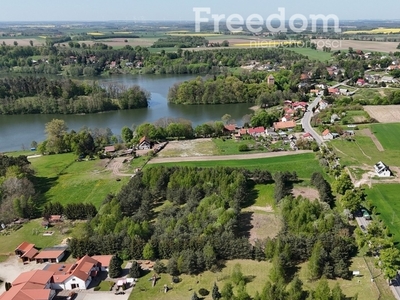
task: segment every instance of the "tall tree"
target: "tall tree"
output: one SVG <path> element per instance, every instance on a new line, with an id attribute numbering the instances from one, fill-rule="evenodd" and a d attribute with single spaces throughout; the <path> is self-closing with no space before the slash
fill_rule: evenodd
<path id="1" fill-rule="evenodd" d="M 45 124 L 45 131 L 47 135 L 47 139 L 46 150 L 50 152 L 59 153 L 65 151 L 64 135 L 67 133 L 68 128 L 64 120 L 57 119 L 53 119 L 53 120 Z"/>
<path id="2" fill-rule="evenodd" d="M 110 261 L 109 272 L 109 277 L 112 278 L 116 278 L 120 276 L 122 272 L 122 267 L 121 267 L 123 262 L 121 258 L 117 255 L 113 255 Z"/>

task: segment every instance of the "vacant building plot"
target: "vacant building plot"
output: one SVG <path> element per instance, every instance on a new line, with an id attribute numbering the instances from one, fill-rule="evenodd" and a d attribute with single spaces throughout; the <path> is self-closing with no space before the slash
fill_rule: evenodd
<path id="1" fill-rule="evenodd" d="M 370 116 L 378 121 L 378 122 L 383 123 L 396 123 L 400 122 L 400 105 L 386 105 L 384 106 L 364 106 L 364 110 L 367 111 Z"/>
<path id="2" fill-rule="evenodd" d="M 365 128 L 360 131 L 361 134 L 365 136 L 370 137 L 373 142 L 378 150 L 379 151 L 383 152 L 384 150 L 384 148 L 380 142 L 371 130 L 370 128 Z"/>
<path id="3" fill-rule="evenodd" d="M 400 148 L 400 141 L 397 137 L 400 131 L 400 123 L 395 123 L 397 124 L 374 124 L 371 126 L 374 136 L 376 136 L 381 144 L 382 144 L 384 149 L 387 150 L 399 150 Z"/>
<path id="4" fill-rule="evenodd" d="M 164 149 L 159 152 L 157 156 L 161 158 L 174 157 L 187 157 L 208 156 L 217 154 L 218 150 L 216 146 L 212 141 L 212 139 L 193 139 L 195 140 L 173 141 L 169 142 Z"/>

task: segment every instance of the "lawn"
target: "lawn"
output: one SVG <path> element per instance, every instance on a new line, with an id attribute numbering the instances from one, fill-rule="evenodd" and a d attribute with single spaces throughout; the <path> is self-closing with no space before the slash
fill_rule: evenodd
<path id="1" fill-rule="evenodd" d="M 332 60 L 332 54 L 328 52 L 324 52 L 320 50 L 316 50 L 309 48 L 293 47 L 295 48 L 286 48 L 289 50 L 303 55 L 308 56 L 309 59 L 313 60 L 324 61 L 329 61 L 331 58 Z"/>
<path id="2" fill-rule="evenodd" d="M 257 197 L 254 204 L 252 205 L 257 206 L 264 207 L 268 206 L 275 207 L 274 190 L 275 186 L 274 184 L 270 184 L 264 185 L 259 184 L 254 187 L 254 190 L 257 196 Z"/>
<path id="3" fill-rule="evenodd" d="M 388 227 L 390 231 L 393 235 L 393 237 L 396 242 L 400 242 L 400 204 L 399 200 L 400 188 L 400 184 L 376 184 L 370 189 L 366 190 L 367 195 L 367 199 L 375 206 L 380 217 Z"/>
<path id="4" fill-rule="evenodd" d="M 61 154 L 59 155 L 44 156 L 37 158 L 31 159 L 33 169 L 36 171 L 37 180 L 36 184 L 43 194 L 43 202 L 52 201 L 57 201 L 63 204 L 72 203 L 92 203 L 97 207 L 99 207 L 107 194 L 119 192 L 120 188 L 130 179 L 127 177 L 122 178 L 118 183 L 108 169 L 107 171 L 100 160 L 75 162 L 76 156 L 72 154 Z"/>
<path id="5" fill-rule="evenodd" d="M 37 248 L 54 247 L 52 246 L 60 244 L 64 237 L 61 233 L 60 230 L 55 227 L 52 227 L 47 230 L 41 225 L 42 219 L 35 219 L 25 224 L 19 229 L 17 231 L 13 231 L 7 235 L 0 235 L 0 255 L 13 254 L 15 249 L 18 245 L 24 241 L 30 242 L 35 244 Z M 51 236 L 43 236 L 43 231 L 54 231 L 54 234 Z"/>
<path id="6" fill-rule="evenodd" d="M 239 146 L 243 144 L 247 145 L 249 147 L 253 147 L 256 143 L 257 142 L 253 139 L 240 141 L 237 141 L 233 139 L 213 139 L 212 142 L 214 143 L 217 148 L 217 153 L 221 155 L 229 155 L 242 154 L 244 153 L 239 151 Z M 263 152 L 261 151 L 250 151 L 253 152 Z"/>
<path id="7" fill-rule="evenodd" d="M 285 156 L 268 158 L 237 160 L 213 161 L 198 161 L 175 163 L 170 163 L 154 164 L 150 166 L 152 167 L 160 165 L 169 166 L 181 166 L 204 167 L 214 167 L 216 166 L 233 167 L 252 169 L 266 169 L 273 173 L 280 171 L 289 171 L 291 172 L 296 171 L 299 178 L 304 179 L 309 179 L 314 172 L 322 172 L 322 169 L 313 153 Z"/>
<path id="8" fill-rule="evenodd" d="M 397 138 L 400 131 L 400 123 L 394 123 L 390 124 L 372 124 L 371 129 L 382 145 L 384 147 L 385 151 L 390 150 L 399 150 L 400 148 L 400 140 Z"/>

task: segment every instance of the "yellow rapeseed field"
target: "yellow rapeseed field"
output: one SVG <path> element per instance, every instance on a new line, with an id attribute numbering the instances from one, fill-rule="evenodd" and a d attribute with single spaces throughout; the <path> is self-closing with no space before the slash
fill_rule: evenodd
<path id="1" fill-rule="evenodd" d="M 104 33 L 96 32 L 88 32 L 87 34 L 89 35 L 100 36 L 104 35 Z"/>
<path id="2" fill-rule="evenodd" d="M 385 34 L 396 33 L 400 33 L 400 28 L 375 28 L 377 29 L 367 30 L 355 30 L 345 31 L 344 34 L 355 34 L 359 33 L 370 34 Z"/>

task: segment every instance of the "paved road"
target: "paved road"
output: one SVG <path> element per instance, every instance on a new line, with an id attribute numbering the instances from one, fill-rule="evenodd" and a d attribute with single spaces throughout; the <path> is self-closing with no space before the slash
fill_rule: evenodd
<path id="1" fill-rule="evenodd" d="M 309 132 L 313 137 L 318 144 L 319 145 L 323 144 L 325 142 L 324 141 L 320 135 L 312 128 L 311 123 L 311 119 L 313 115 L 312 109 L 317 107 L 320 100 L 322 99 L 320 95 L 318 95 L 314 100 L 308 107 L 308 109 L 305 113 L 301 121 L 302 122 L 302 126 L 305 132 Z M 345 84 L 349 81 L 347 80 L 332 86 L 332 88 L 336 88 L 343 84 Z"/>
<path id="2" fill-rule="evenodd" d="M 275 157 L 295 155 L 308 153 L 312 153 L 312 151 L 306 150 L 299 150 L 297 151 L 283 151 L 277 152 L 259 153 L 253 154 L 231 155 L 197 156 L 185 157 L 156 157 L 150 160 L 147 164 L 154 164 L 165 163 L 178 162 L 201 161 L 211 161 L 234 160 L 242 160 L 264 158 Z"/>
<path id="3" fill-rule="evenodd" d="M 319 102 L 322 98 L 318 95 L 311 104 L 310 104 L 301 121 L 304 131 L 310 133 L 315 140 L 318 144 L 319 145 L 323 144 L 324 142 L 321 136 L 315 131 L 311 125 L 311 119 L 313 115 L 312 109 L 317 106 Z"/>

